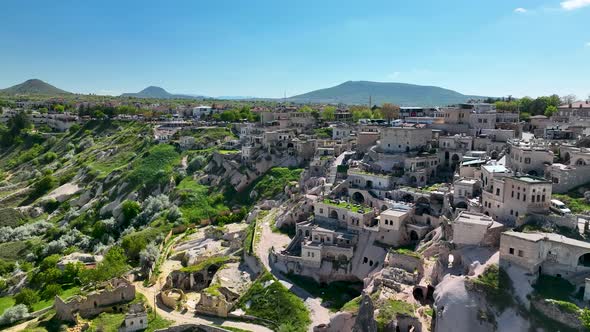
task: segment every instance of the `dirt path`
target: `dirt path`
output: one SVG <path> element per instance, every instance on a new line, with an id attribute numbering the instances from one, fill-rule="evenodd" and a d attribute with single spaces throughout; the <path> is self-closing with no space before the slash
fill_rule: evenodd
<path id="1" fill-rule="evenodd" d="M 263 326 L 239 321 L 233 321 L 221 318 L 205 316 L 198 316 L 191 312 L 182 313 L 177 311 L 172 310 L 163 305 L 160 301 L 156 301 L 156 296 L 160 289 L 153 286 L 148 288 L 143 286 L 139 281 L 135 285 L 137 291 L 145 296 L 148 300 L 149 305 L 153 308 L 157 308 L 157 314 L 166 319 L 173 321 L 174 325 L 187 324 L 217 325 L 237 328 L 249 331 L 260 332 L 271 332 L 272 330 Z"/>
<path id="2" fill-rule="evenodd" d="M 263 326 L 239 321 L 234 321 L 221 318 L 198 316 L 193 313 L 188 311 L 183 313 L 169 309 L 157 300 L 157 295 L 160 291 L 165 283 L 167 277 L 169 273 L 182 267 L 181 263 L 178 261 L 166 259 L 160 267 L 160 273 L 154 285 L 150 287 L 144 287 L 142 282 L 135 282 L 136 291 L 142 294 L 147 298 L 149 305 L 153 308 L 157 308 L 157 313 L 166 319 L 174 321 L 174 325 L 189 323 L 196 324 L 212 325 L 213 324 L 222 326 L 238 328 L 249 331 L 260 332 L 270 332 L 271 330 Z M 167 256 L 169 252 L 182 237 L 180 235 L 171 240 L 163 255 Z"/>
<path id="3" fill-rule="evenodd" d="M 278 270 L 273 270 L 269 263 L 269 252 L 272 247 L 279 251 L 286 247 L 290 242 L 289 237 L 283 234 L 272 232 L 271 224 L 274 220 L 280 209 L 272 209 L 259 223 L 260 234 L 258 243 L 255 243 L 255 250 L 256 254 L 261 260 L 266 269 L 272 273 L 283 285 L 296 295 L 302 299 L 310 311 L 310 317 L 312 321 L 309 327 L 309 331 L 313 331 L 313 327 L 321 324 L 325 324 L 329 323 L 330 317 L 330 311 L 321 305 L 321 299 L 314 297 L 304 289 L 295 285 L 288 280 Z"/>

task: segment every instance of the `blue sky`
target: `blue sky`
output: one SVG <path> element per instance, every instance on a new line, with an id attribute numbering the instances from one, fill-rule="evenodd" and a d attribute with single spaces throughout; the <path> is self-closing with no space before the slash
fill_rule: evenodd
<path id="1" fill-rule="evenodd" d="M 172 92 L 211 95 L 242 95 L 268 97 L 280 97 L 331 86 L 350 80 L 390 81 L 442 86 L 467 94 L 531 96 L 553 93 L 586 96 L 590 93 L 590 0 L 434 0 L 334 1 L 330 0 L 266 1 L 221 0 L 209 1 L 161 1 L 3 0 L 0 11 L 0 87 L 6 87 L 31 78 L 39 78 L 66 90 L 83 93 L 115 94 L 138 91 L 149 85 L 160 86 Z"/>

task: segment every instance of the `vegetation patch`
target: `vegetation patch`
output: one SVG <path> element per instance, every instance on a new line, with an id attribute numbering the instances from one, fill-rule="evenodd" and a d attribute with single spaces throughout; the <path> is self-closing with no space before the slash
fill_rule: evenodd
<path id="1" fill-rule="evenodd" d="M 333 311 L 339 311 L 346 304 L 355 298 L 360 296 L 360 291 L 363 286 L 363 282 L 353 282 L 337 281 L 327 284 L 323 284 L 319 283 L 312 278 L 293 274 L 288 274 L 288 279 L 298 286 L 304 289 L 315 297 L 318 297 L 322 299 L 322 305 Z"/>
<path id="2" fill-rule="evenodd" d="M 379 330 L 384 330 L 385 326 L 386 326 L 399 315 L 403 315 L 413 317 L 415 317 L 415 311 L 417 307 L 413 304 L 400 300 L 394 299 L 390 299 L 384 301 L 375 307 L 379 309 L 376 319 Z"/>
<path id="3" fill-rule="evenodd" d="M 561 201 L 567 205 L 573 213 L 578 214 L 584 213 L 590 211 L 590 203 L 586 202 L 585 198 L 579 194 L 575 190 L 565 194 L 552 194 L 553 198 L 557 199 Z"/>
<path id="4" fill-rule="evenodd" d="M 174 166 L 180 162 L 180 155 L 173 146 L 166 144 L 160 144 L 149 149 L 142 157 L 142 158 L 134 163 L 132 172 L 129 176 L 129 179 L 133 186 L 136 186 L 143 183 L 149 186 L 167 182 L 170 178 Z"/>
<path id="5" fill-rule="evenodd" d="M 0 227 L 15 227 L 21 225 L 24 219 L 25 219 L 23 215 L 18 210 L 11 208 L 4 208 L 0 209 Z"/>
<path id="6" fill-rule="evenodd" d="M 475 288 L 475 289 L 484 293 L 488 301 L 500 310 L 500 312 L 514 304 L 512 281 L 506 272 L 495 264 L 492 264 L 487 267 L 484 272 L 477 277 L 469 280 L 469 281 Z"/>
<path id="7" fill-rule="evenodd" d="M 561 301 L 569 301 L 573 292 L 575 291 L 575 286 L 566 280 L 562 278 L 541 274 L 533 286 L 534 290 L 534 295 L 544 299 L 551 299 Z"/>
<path id="8" fill-rule="evenodd" d="M 285 187 L 291 182 L 298 182 L 303 169 L 292 169 L 281 167 L 275 167 L 271 169 L 255 183 L 253 189 L 258 194 L 258 198 L 267 199 L 273 198 L 284 193 Z"/>
<path id="9" fill-rule="evenodd" d="M 308 326 L 311 322 L 309 316 L 309 312 L 302 300 L 292 293 L 269 273 L 265 272 L 258 278 L 244 296 L 239 300 L 238 307 L 242 308 L 247 314 L 260 318 L 272 321 L 278 326 L 278 330 L 283 331 L 295 331 L 300 332 L 307 331 Z"/>
<path id="10" fill-rule="evenodd" d="M 227 256 L 219 256 L 217 257 L 211 257 L 203 261 L 198 264 L 186 267 L 181 268 L 180 271 L 183 272 L 187 272 L 189 273 L 201 271 L 206 269 L 213 265 L 217 265 L 220 268 L 226 263 L 232 260 L 232 258 Z"/>
<path id="11" fill-rule="evenodd" d="M 343 311 L 347 312 L 356 313 L 359 311 L 361 302 L 362 300 L 362 295 L 359 295 L 353 299 L 343 305 L 340 310 Z"/>
<path id="12" fill-rule="evenodd" d="M 184 218 L 185 218 L 192 223 L 199 223 L 203 220 L 211 220 L 216 216 L 225 211 L 230 209 L 224 204 L 224 195 L 220 193 L 215 193 L 211 192 L 209 187 L 199 183 L 191 177 L 186 177 L 181 181 L 177 187 L 177 193 L 182 201 L 180 208 Z"/>

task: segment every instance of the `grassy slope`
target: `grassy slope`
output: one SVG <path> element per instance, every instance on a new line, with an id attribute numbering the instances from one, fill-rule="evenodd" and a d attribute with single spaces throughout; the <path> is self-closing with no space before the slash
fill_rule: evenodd
<path id="1" fill-rule="evenodd" d="M 301 299 L 292 293 L 273 277 L 270 273 L 266 272 L 260 277 L 256 281 L 244 296 L 240 300 L 238 304 L 248 314 L 273 321 L 279 325 L 281 330 L 283 329 L 291 331 L 306 331 L 308 326 L 311 322 L 308 311 Z M 268 284 L 271 280 L 273 282 Z"/>

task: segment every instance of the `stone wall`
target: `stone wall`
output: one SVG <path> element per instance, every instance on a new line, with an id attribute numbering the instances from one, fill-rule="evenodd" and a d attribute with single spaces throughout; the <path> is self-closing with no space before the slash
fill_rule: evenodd
<path id="1" fill-rule="evenodd" d="M 582 330 L 582 326 L 581 322 L 579 318 L 579 312 L 571 312 L 562 309 L 555 303 L 557 302 L 539 298 L 536 298 L 531 301 L 531 306 L 542 313 L 545 316 L 560 323 L 577 330 Z"/>
<path id="2" fill-rule="evenodd" d="M 75 314 L 79 313 L 82 318 L 92 317 L 106 311 L 122 311 L 122 307 L 117 307 L 117 305 L 126 303 L 135 299 L 135 286 L 123 278 L 110 280 L 101 290 L 91 293 L 86 296 L 77 296 L 66 302 L 62 300 L 58 295 L 55 298 L 54 306 L 56 311 L 56 315 L 62 320 L 69 321 L 75 321 Z"/>
<path id="3" fill-rule="evenodd" d="M 389 252 L 385 259 L 387 266 L 396 268 L 400 268 L 408 272 L 413 273 L 416 271 L 421 275 L 423 275 L 424 271 L 422 259 L 412 256 L 398 253 L 394 252 Z"/>

